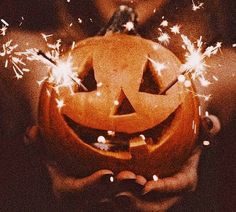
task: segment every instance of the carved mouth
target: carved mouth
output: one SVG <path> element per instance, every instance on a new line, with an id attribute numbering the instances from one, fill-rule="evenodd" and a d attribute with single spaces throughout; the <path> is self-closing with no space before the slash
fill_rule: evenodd
<path id="1" fill-rule="evenodd" d="M 176 112 L 175 110 L 166 120 L 154 127 L 144 131 L 130 134 L 119 132 L 115 132 L 103 130 L 95 129 L 83 126 L 75 122 L 70 118 L 64 114 L 64 119 L 68 125 L 76 134 L 82 141 L 100 150 L 116 152 L 129 152 L 129 145 L 130 141 L 136 138 L 139 138 L 144 140 L 146 144 L 157 144 L 170 126 L 175 116 Z"/>

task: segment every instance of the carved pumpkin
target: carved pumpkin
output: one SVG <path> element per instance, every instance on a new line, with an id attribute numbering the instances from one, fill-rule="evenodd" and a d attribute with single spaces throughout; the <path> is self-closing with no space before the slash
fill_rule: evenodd
<path id="1" fill-rule="evenodd" d="M 58 163 L 65 172 L 69 174 L 84 177 L 100 169 L 109 169 L 117 173 L 123 170 L 130 170 L 137 174 L 150 178 L 155 174 L 162 177 L 170 175 L 177 171 L 188 157 L 195 146 L 199 123 L 198 110 L 198 102 L 192 93 L 188 91 L 178 82 L 163 95 L 158 94 L 178 75 L 181 63 L 171 52 L 160 45 L 140 37 L 121 34 L 114 34 L 105 36 L 99 36 L 87 39 L 79 43 L 72 53 L 74 67 L 78 67 L 78 74 L 87 90 L 76 87 L 74 96 L 70 94 L 69 88 L 62 88 L 58 94 L 54 91 L 52 83 L 44 83 L 41 93 L 39 107 L 39 124 L 42 130 L 48 152 Z M 165 64 L 166 68 L 159 74 L 152 60 Z M 55 98 L 64 99 L 65 106 L 58 110 Z M 193 88 L 188 88 L 193 91 Z"/>

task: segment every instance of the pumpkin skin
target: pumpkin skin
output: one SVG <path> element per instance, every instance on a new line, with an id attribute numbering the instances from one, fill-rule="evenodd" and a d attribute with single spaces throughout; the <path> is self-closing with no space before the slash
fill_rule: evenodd
<path id="1" fill-rule="evenodd" d="M 149 90 L 149 84 L 144 83 L 147 88 L 140 89 L 144 79 L 144 73 L 147 69 L 151 72 L 158 89 L 164 89 L 179 73 L 181 63 L 175 55 L 160 45 L 140 37 L 121 34 L 113 34 L 102 37 L 98 36 L 81 41 L 71 53 L 73 60 L 73 67 L 78 67 L 78 75 L 82 78 L 93 68 L 96 83 L 102 83 L 102 87 L 96 86 L 87 92 L 77 90 L 73 96 L 67 87 L 61 88 L 58 94 L 51 83 L 45 82 L 42 87 L 39 104 L 39 123 L 48 153 L 53 160 L 57 161 L 61 169 L 69 175 L 81 177 L 87 176 L 100 169 L 111 169 L 115 174 L 123 170 L 128 170 L 151 179 L 154 174 L 160 177 L 170 176 L 180 168 L 189 156 L 196 144 L 199 126 L 198 101 L 192 92 L 186 91 L 182 85 L 177 83 L 173 86 L 163 96 Z M 97 133 L 111 131 L 122 134 L 119 139 L 127 136 L 128 140 L 124 141 L 128 146 L 128 150 L 122 151 L 107 151 L 96 148 L 87 142 L 87 138 L 91 140 L 89 132 Z M 148 58 L 166 64 L 166 68 L 159 76 L 154 66 Z M 123 109 L 120 113 L 119 108 L 125 98 L 132 105 L 132 110 Z M 65 106 L 58 110 L 55 98 L 64 99 Z M 147 142 L 140 134 L 152 137 L 151 141 Z M 83 130 L 83 137 L 80 136 L 79 132 Z M 117 99 L 120 104 L 113 104 Z M 194 91 L 193 85 L 189 90 Z M 101 96 L 96 95 L 99 91 Z"/>

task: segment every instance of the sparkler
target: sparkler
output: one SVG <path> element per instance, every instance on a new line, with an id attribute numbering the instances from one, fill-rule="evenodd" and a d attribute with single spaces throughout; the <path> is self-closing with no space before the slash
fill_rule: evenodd
<path id="1" fill-rule="evenodd" d="M 185 56 L 186 62 L 181 67 L 181 72 L 179 76 L 177 77 L 158 93 L 161 95 L 164 94 L 174 85 L 178 82 L 178 77 L 182 75 L 184 75 L 188 73 L 191 73 L 191 77 L 193 80 L 198 79 L 202 86 L 206 87 L 210 84 L 212 84 L 207 80 L 206 80 L 204 76 L 204 72 L 206 71 L 207 65 L 205 62 L 206 57 L 210 57 L 218 52 L 221 47 L 222 44 L 218 41 L 215 46 L 211 46 L 207 47 L 205 51 L 202 53 L 203 44 L 201 36 L 197 41 L 197 48 L 195 48 L 195 45 L 189 40 L 187 36 L 183 35 L 181 35 L 181 37 L 183 41 L 183 48 L 187 50 Z M 187 86 L 186 85 L 184 86 L 189 87 L 187 82 Z M 204 95 L 205 99 L 208 99 L 205 97 Z"/>

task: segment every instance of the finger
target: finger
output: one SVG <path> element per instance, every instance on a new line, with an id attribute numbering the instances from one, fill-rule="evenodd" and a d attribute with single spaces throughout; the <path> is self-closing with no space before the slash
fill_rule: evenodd
<path id="1" fill-rule="evenodd" d="M 163 199 L 159 199 L 161 200 L 150 202 L 152 201 L 146 201 L 142 200 L 133 194 L 129 192 L 123 192 L 118 194 L 117 194 L 115 198 L 115 202 L 119 208 L 125 207 L 126 209 L 138 211 L 164 211 L 170 208 L 182 198 L 178 196 L 176 196 L 171 198 Z"/>
<path id="2" fill-rule="evenodd" d="M 34 126 L 27 128 L 24 138 L 24 141 L 25 145 L 29 145 L 36 142 L 40 134 L 40 132 L 38 126 Z"/>
<path id="3" fill-rule="evenodd" d="M 48 170 L 50 175 L 52 179 L 54 189 L 58 192 L 67 192 L 65 191 L 74 192 L 81 192 L 85 190 L 90 188 L 96 184 L 99 184 L 101 181 L 102 177 L 108 175 L 112 177 L 113 173 L 112 171 L 108 170 L 100 170 L 87 177 L 81 179 L 77 179 L 73 177 L 68 177 L 63 175 L 58 169 L 53 166 L 47 165 Z"/>
<path id="4" fill-rule="evenodd" d="M 163 192 L 178 192 L 188 190 L 186 191 L 194 190 L 196 186 L 197 182 L 197 168 L 201 151 L 200 148 L 195 150 L 193 154 L 188 160 L 181 170 L 176 174 L 174 176 L 168 177 L 161 179 L 156 180 L 158 181 L 151 180 L 153 181 L 148 181 L 145 185 L 143 192 L 144 195 L 150 192 L 150 191 Z"/>
<path id="5" fill-rule="evenodd" d="M 136 180 L 136 176 L 133 172 L 129 171 L 122 171 L 116 175 L 116 179 L 117 181 L 130 180 Z"/>
<path id="6" fill-rule="evenodd" d="M 136 183 L 140 184 L 141 185 L 145 185 L 147 181 L 146 178 L 142 177 L 144 176 L 138 175 L 136 177 Z"/>
<path id="7" fill-rule="evenodd" d="M 216 135 L 220 132 L 221 128 L 221 124 L 220 121 L 217 116 L 213 115 L 207 115 L 209 116 L 204 116 L 202 119 L 202 125 L 207 133 L 208 134 L 211 136 L 215 136 Z"/>

